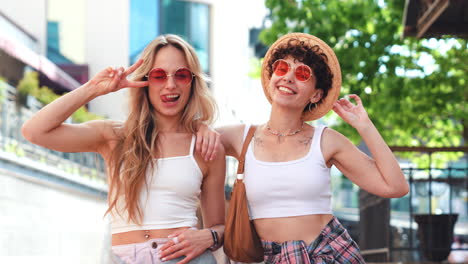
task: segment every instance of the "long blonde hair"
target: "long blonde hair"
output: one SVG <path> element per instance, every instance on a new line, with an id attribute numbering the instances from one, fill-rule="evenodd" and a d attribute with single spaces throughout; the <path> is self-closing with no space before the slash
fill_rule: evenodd
<path id="1" fill-rule="evenodd" d="M 147 87 L 130 90 L 130 112 L 118 141 L 109 161 L 109 193 L 108 197 L 109 207 L 106 214 L 114 209 L 120 214 L 122 209 L 128 213 L 128 221 L 140 224 L 143 216 L 139 200 L 141 190 L 146 183 L 146 171 L 149 165 L 152 169 L 156 169 L 153 159 L 160 151 L 157 146 L 159 130 L 157 123 L 157 113 L 150 101 Z M 156 55 L 161 48 L 168 46 L 172 46 L 180 50 L 184 55 L 189 68 L 195 76 L 192 82 L 190 98 L 184 109 L 180 122 L 183 128 L 188 132 L 195 133 L 195 122 L 202 122 L 208 124 L 212 123 L 217 107 L 209 91 L 207 84 L 208 78 L 202 71 L 199 61 L 194 49 L 185 41 L 178 36 L 169 34 L 160 36 L 153 40 L 144 50 L 141 56 L 144 62 L 133 74 L 133 80 L 144 80 L 146 75 L 152 68 Z M 117 205 L 120 197 L 124 198 L 123 208 Z"/>

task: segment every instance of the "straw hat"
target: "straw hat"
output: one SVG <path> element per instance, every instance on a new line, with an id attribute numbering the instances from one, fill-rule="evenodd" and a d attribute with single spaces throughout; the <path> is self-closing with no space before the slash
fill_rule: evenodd
<path id="1" fill-rule="evenodd" d="M 271 103 L 271 99 L 268 88 L 271 76 L 268 75 L 267 64 L 277 47 L 287 43 L 290 39 L 296 39 L 299 41 L 303 41 L 310 46 L 318 45 L 328 59 L 327 63 L 333 75 L 332 85 L 328 92 L 328 94 L 317 107 L 310 112 L 305 112 L 303 116 L 304 121 L 309 121 L 319 119 L 331 110 L 335 101 L 337 100 L 340 93 L 341 85 L 341 73 L 338 60 L 333 50 L 322 40 L 312 35 L 303 33 L 290 33 L 283 36 L 270 46 L 266 54 L 263 61 L 261 73 L 261 79 L 264 92 L 269 102 Z"/>

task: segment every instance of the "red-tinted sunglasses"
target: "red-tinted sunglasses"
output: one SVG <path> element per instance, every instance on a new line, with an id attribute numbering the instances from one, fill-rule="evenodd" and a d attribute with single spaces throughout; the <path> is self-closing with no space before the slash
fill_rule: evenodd
<path id="1" fill-rule="evenodd" d="M 173 76 L 174 80 L 177 85 L 186 85 L 190 83 L 191 83 L 192 79 L 193 79 L 194 75 L 189 69 L 185 68 L 180 68 L 176 70 L 174 74 L 168 74 L 164 69 L 160 68 L 155 68 L 150 71 L 145 77 L 147 77 L 150 84 L 158 85 L 162 85 L 165 84 L 170 76 Z"/>
<path id="2" fill-rule="evenodd" d="M 304 82 L 308 81 L 311 77 L 312 73 L 312 71 L 310 67 L 304 64 L 297 66 L 294 71 L 295 78 L 299 81 Z M 293 68 L 291 67 L 290 63 L 282 59 L 277 59 L 273 64 L 273 73 L 278 76 L 285 76 L 289 71 L 289 70 Z"/>

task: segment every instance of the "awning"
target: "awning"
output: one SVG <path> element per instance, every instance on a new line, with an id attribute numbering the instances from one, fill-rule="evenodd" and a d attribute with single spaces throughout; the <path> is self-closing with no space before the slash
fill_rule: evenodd
<path id="1" fill-rule="evenodd" d="M 75 80 L 69 75 L 52 62 L 45 57 L 35 52 L 20 42 L 0 32 L 0 49 L 4 50 L 7 54 L 13 57 L 30 66 L 36 70 L 43 74 L 52 81 L 58 84 L 64 88 L 70 91 L 75 89 L 80 86 L 80 83 Z"/>
<path id="2" fill-rule="evenodd" d="M 404 28 L 403 37 L 412 36 L 419 38 L 439 37 L 443 35 L 450 35 L 456 37 L 468 37 L 468 1 L 464 0 L 433 0 L 429 1 L 425 0 L 406 0 L 406 4 L 404 12 Z"/>

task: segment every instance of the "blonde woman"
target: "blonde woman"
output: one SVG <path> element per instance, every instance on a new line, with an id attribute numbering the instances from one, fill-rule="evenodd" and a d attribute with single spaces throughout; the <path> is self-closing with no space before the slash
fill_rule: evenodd
<path id="1" fill-rule="evenodd" d="M 158 36 L 144 50 L 139 61 L 127 69 L 106 68 L 84 85 L 56 100 L 42 109 L 23 125 L 23 136 L 34 143 L 50 149 L 66 152 L 95 152 L 100 154 L 106 162 L 109 182 L 109 207 L 107 211 L 111 215 L 112 251 L 125 263 L 160 263 L 168 258 L 173 260 L 164 263 L 216 263 L 209 249 L 215 249 L 221 246 L 224 228 L 224 183 L 225 163 L 223 149 L 218 147 L 216 159 L 207 161 L 198 153 L 194 151 L 196 126 L 212 121 L 216 107 L 208 90 L 205 77 L 193 48 L 180 37 L 173 35 Z M 130 88 L 130 114 L 124 123 L 110 120 L 93 121 L 80 124 L 67 124 L 63 123 L 73 112 L 95 98 L 127 87 Z M 196 209 L 200 200 L 205 229 L 197 229 Z M 160 251 L 165 243 L 173 246 L 165 252 L 165 257 L 160 258 Z M 132 81 L 126 78 L 132 73 Z"/>

